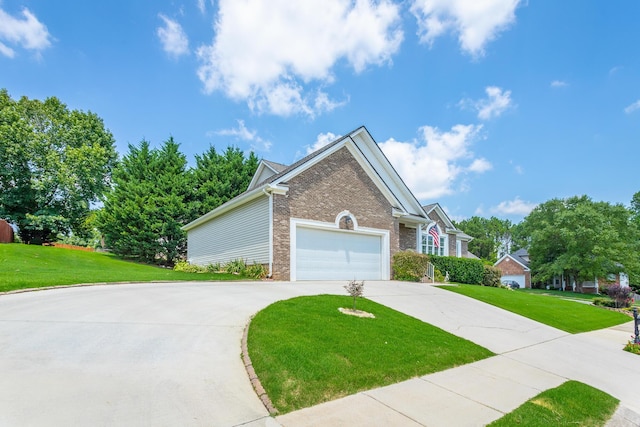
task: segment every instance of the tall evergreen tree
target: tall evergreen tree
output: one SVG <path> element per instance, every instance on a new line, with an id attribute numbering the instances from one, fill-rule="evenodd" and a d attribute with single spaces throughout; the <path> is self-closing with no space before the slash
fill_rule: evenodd
<path id="1" fill-rule="evenodd" d="M 474 238 L 469 244 L 469 251 L 482 259 L 489 261 L 494 262 L 500 257 L 512 251 L 513 242 L 512 235 L 513 224 L 508 219 L 502 220 L 495 217 L 487 218 L 475 216 L 455 224 L 458 228 Z"/>
<path id="2" fill-rule="evenodd" d="M 151 149 L 148 142 L 143 140 L 138 146 L 129 145 L 129 151 L 114 172 L 114 190 L 106 196 L 104 207 L 98 215 L 98 222 L 106 243 L 116 254 L 150 263 L 171 264 L 186 251 L 186 236 L 180 228 L 188 219 L 190 212 L 189 202 L 192 197 L 191 179 L 185 156 L 179 150 L 179 145 L 170 137 L 159 149 Z"/>
<path id="3" fill-rule="evenodd" d="M 195 193 L 192 217 L 194 219 L 208 212 L 247 190 L 249 184 L 257 168 L 258 160 L 252 151 L 247 158 L 238 147 L 228 147 L 223 154 L 217 153 L 215 147 L 211 146 L 204 154 L 195 156 L 196 164 L 194 171 L 194 183 Z"/>

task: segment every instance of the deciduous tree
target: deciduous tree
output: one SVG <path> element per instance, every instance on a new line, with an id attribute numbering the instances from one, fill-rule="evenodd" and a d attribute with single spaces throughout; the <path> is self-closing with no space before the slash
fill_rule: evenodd
<path id="1" fill-rule="evenodd" d="M 110 183 L 110 176 L 117 159 L 114 138 L 96 114 L 69 109 L 54 96 L 42 101 L 25 98 L 14 101 L 3 88 L 0 92 L 0 217 L 8 218 L 18 225 L 21 238 L 27 242 L 41 242 L 54 239 L 58 233 L 83 233 L 85 220 L 90 211 L 90 205 L 98 200 Z"/>
<path id="2" fill-rule="evenodd" d="M 632 220 L 630 211 L 620 204 L 614 205 L 604 202 L 595 202 L 586 196 L 563 199 L 553 199 L 538 206 L 523 221 L 523 230 L 530 238 L 529 252 L 535 281 L 545 281 L 555 276 L 566 275 L 573 277 L 580 289 L 583 282 L 605 277 L 609 274 L 621 272 L 634 273 L 638 267 L 638 229 Z"/>

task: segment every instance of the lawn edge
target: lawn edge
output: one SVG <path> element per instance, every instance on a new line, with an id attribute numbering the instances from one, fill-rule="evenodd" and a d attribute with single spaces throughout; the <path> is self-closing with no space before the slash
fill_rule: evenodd
<path id="1" fill-rule="evenodd" d="M 114 285 L 141 284 L 165 284 L 172 283 L 195 282 L 217 282 L 204 280 L 200 281 L 184 281 L 168 280 L 164 281 L 160 280 L 154 280 L 152 281 L 133 281 L 111 282 L 104 282 L 86 283 L 63 285 L 59 285 L 47 286 L 31 288 L 17 289 L 9 291 L 4 291 L 0 292 L 0 296 L 7 295 L 24 293 L 41 291 L 82 287 Z"/>
<path id="2" fill-rule="evenodd" d="M 245 327 L 243 333 L 241 342 L 242 360 L 248 376 L 255 392 L 271 416 L 274 416 L 278 414 L 278 410 L 274 406 L 262 385 L 253 367 L 248 351 L 248 346 L 247 342 L 248 336 L 248 332 L 253 316 L 252 316 Z"/>

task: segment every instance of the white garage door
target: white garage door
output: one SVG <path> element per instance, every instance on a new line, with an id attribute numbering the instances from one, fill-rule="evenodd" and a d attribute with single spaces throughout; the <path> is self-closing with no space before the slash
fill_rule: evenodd
<path id="1" fill-rule="evenodd" d="M 296 280 L 382 280 L 382 237 L 374 235 L 360 234 L 351 232 L 335 231 L 298 227 L 296 231 Z"/>
<path id="2" fill-rule="evenodd" d="M 512 280 L 517 282 L 520 286 L 520 288 L 525 288 L 525 276 L 523 275 L 505 275 L 501 277 L 501 281 L 508 280 Z"/>

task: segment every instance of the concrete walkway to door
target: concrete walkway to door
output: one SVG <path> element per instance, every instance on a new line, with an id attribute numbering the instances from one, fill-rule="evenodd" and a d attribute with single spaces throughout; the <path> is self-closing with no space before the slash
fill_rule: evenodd
<path id="1" fill-rule="evenodd" d="M 211 283 L 135 284 L 81 287 L 0 296 L 0 425 L 61 426 L 179 426 L 436 425 L 452 426 L 481 425 L 501 416 L 540 391 L 572 378 L 606 391 L 622 401 L 621 421 L 634 424 L 640 411 L 640 359 L 620 349 L 631 333 L 630 325 L 586 334 L 571 335 L 457 294 L 428 285 L 396 282 L 367 282 L 364 296 L 423 320 L 488 348 L 499 355 L 476 363 L 369 391 L 272 419 L 252 389 L 239 355 L 242 331 L 252 315 L 272 302 L 297 296 L 327 293 L 344 294 L 343 282 L 283 283 Z"/>

